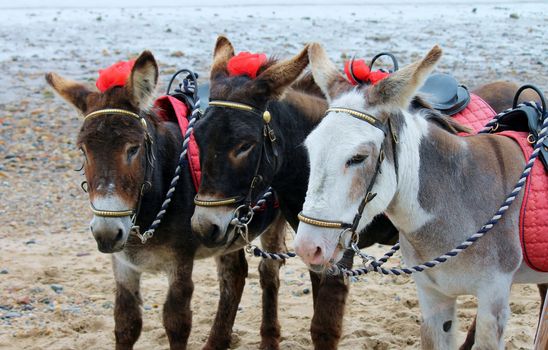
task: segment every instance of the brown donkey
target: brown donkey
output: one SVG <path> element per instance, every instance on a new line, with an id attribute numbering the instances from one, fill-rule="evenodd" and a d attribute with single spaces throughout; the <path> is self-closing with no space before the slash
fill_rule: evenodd
<path id="1" fill-rule="evenodd" d="M 62 97 L 77 108 L 85 117 L 78 136 L 78 144 L 85 157 L 84 167 L 90 200 L 95 213 L 128 211 L 127 216 L 117 217 L 94 215 L 90 226 L 100 251 L 111 254 L 116 287 L 115 310 L 114 308 L 116 349 L 132 349 L 140 334 L 142 326 L 140 280 L 142 272 L 165 272 L 170 283 L 163 311 L 163 321 L 171 349 L 185 349 L 191 328 L 192 316 L 190 304 L 193 291 L 192 272 L 194 259 L 215 256 L 220 284 L 220 299 L 217 313 L 205 349 L 223 349 L 229 347 L 233 325 L 247 274 L 247 265 L 241 242 L 214 248 L 204 247 L 198 237 L 191 232 L 190 218 L 194 210 L 193 200 L 196 192 L 189 172 L 184 168 L 171 203 L 154 236 L 144 244 L 131 231 L 132 222 L 129 215 L 140 205 L 135 223 L 141 227 L 149 227 L 160 208 L 175 170 L 183 141 L 179 128 L 175 123 L 162 122 L 150 107 L 151 98 L 157 84 L 158 68 L 152 53 L 145 51 L 138 58 L 125 86 L 111 88 L 102 93 L 92 91 L 82 84 L 65 79 L 54 73 L 47 74 L 46 80 Z M 277 304 L 278 268 L 273 264 L 260 264 L 260 272 L 264 308 L 263 329 L 275 328 L 278 324 L 275 311 Z M 285 234 L 284 222 L 277 210 L 271 205 L 258 215 L 250 229 L 251 239 L 264 231 L 261 237 L 266 241 L 281 241 Z M 269 338 L 266 331 L 262 342 L 277 342 Z"/>

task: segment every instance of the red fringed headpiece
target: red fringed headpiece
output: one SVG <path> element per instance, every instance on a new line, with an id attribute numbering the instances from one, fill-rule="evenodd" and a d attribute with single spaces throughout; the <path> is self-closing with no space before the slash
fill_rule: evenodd
<path id="1" fill-rule="evenodd" d="M 104 92 L 110 88 L 114 86 L 124 86 L 131 73 L 135 60 L 130 60 L 128 61 L 120 61 L 116 63 L 105 69 L 99 70 L 99 76 L 96 82 L 96 87 L 102 92 Z"/>
<path id="2" fill-rule="evenodd" d="M 230 76 L 246 75 L 253 79 L 256 79 L 259 68 L 267 62 L 267 57 L 264 53 L 255 54 L 248 52 L 240 52 L 239 54 L 233 57 L 228 61 L 227 68 Z"/>
<path id="3" fill-rule="evenodd" d="M 375 84 L 389 75 L 389 73 L 381 71 L 371 71 L 369 67 L 363 59 L 353 60 L 352 68 L 353 77 L 350 71 L 350 64 L 352 61 L 346 61 L 344 66 L 344 70 L 346 75 L 348 79 L 353 85 L 357 85 L 363 83 Z"/>

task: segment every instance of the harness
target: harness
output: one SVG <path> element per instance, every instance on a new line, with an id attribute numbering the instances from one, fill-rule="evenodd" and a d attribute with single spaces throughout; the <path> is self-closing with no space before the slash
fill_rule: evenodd
<path id="1" fill-rule="evenodd" d="M 263 158 L 268 160 L 272 159 L 275 173 L 279 170 L 281 163 L 279 157 L 279 146 L 277 142 L 276 134 L 270 124 L 272 117 L 268 110 L 262 111 L 252 106 L 246 104 L 229 101 L 211 100 L 207 109 L 214 108 L 225 108 L 243 111 L 258 117 L 263 121 L 263 140 L 260 144 L 260 153 L 248 191 L 245 196 L 232 196 L 215 200 L 208 200 L 200 199 L 197 194 L 194 200 L 195 206 L 208 207 L 228 206 L 242 203 L 234 211 L 234 218 L 231 223 L 244 230 L 247 234 L 247 226 L 251 221 L 254 215 L 253 204 L 259 196 L 254 194 L 259 184 L 263 181 L 263 177 L 259 173 Z M 269 187 L 264 193 L 271 191 Z"/>
<path id="2" fill-rule="evenodd" d="M 144 131 L 146 159 L 145 166 L 145 177 L 140 189 L 138 200 L 135 208 L 133 209 L 115 211 L 107 210 L 103 210 L 99 208 L 95 208 L 90 201 L 90 208 L 94 215 L 101 217 L 130 217 L 132 225 L 131 232 L 140 235 L 140 228 L 136 224 L 136 219 L 139 214 L 144 193 L 150 188 L 151 184 L 150 178 L 154 167 L 154 155 L 152 151 L 152 147 L 153 141 L 148 130 L 148 126 L 146 121 L 143 117 L 136 113 L 122 109 L 108 108 L 95 111 L 90 113 L 84 117 L 84 121 L 92 119 L 101 116 L 110 115 L 129 116 L 138 120 Z M 85 180 L 82 184 L 82 189 L 87 183 Z"/>
<path id="3" fill-rule="evenodd" d="M 378 174 L 381 173 L 381 165 L 385 158 L 385 154 L 384 150 L 386 138 L 391 134 L 393 142 L 393 154 L 396 172 L 397 173 L 396 145 L 399 142 L 390 121 L 384 123 L 372 115 L 364 112 L 342 107 L 332 107 L 327 110 L 326 114 L 331 112 L 340 113 L 347 113 L 353 117 L 366 122 L 380 130 L 384 133 L 384 138 L 380 148 L 375 167 L 375 170 L 366 190 L 366 194 L 362 200 L 354 217 L 352 223 L 348 223 L 340 221 L 334 221 L 315 218 L 306 215 L 302 212 L 298 214 L 299 221 L 315 226 L 325 228 L 340 229 L 342 230 L 339 236 L 339 245 L 345 247 L 344 237 L 347 232 L 351 233 L 351 246 L 357 245 L 359 238 L 357 230 L 360 221 L 364 210 L 367 204 L 374 199 L 377 193 L 371 192 L 376 181 Z"/>
<path id="4" fill-rule="evenodd" d="M 176 89 L 173 95 L 177 98 L 181 98 L 181 94 L 185 96 L 184 100 L 188 105 L 192 112 L 184 137 L 182 149 L 178 159 L 178 163 L 163 202 L 159 210 L 150 226 L 145 232 L 141 233 L 140 227 L 136 224 L 136 220 L 140 212 L 141 204 L 144 194 L 152 185 L 151 181 L 147 181 L 147 178 L 151 177 L 155 159 L 152 149 L 153 140 L 148 131 L 148 126 L 146 121 L 143 117 L 136 113 L 122 109 L 116 109 L 112 108 L 99 110 L 91 113 L 84 117 L 84 120 L 104 115 L 113 115 L 129 116 L 139 120 L 145 132 L 146 164 L 145 175 L 145 179 L 141 187 L 139 197 L 136 208 L 132 209 L 117 211 L 109 211 L 96 208 L 90 203 L 91 209 L 94 215 L 101 217 L 131 217 L 132 226 L 130 232 L 140 238 L 141 243 L 145 244 L 154 235 L 169 207 L 181 174 L 185 166 L 190 139 L 195 122 L 201 116 L 200 105 L 200 100 L 198 96 L 197 74 L 185 69 L 177 72 L 171 80 L 166 95 L 170 95 L 171 84 L 176 76 L 181 73 L 187 73 L 187 77 L 183 81 L 179 89 Z M 85 180 L 81 186 L 87 193 L 86 186 L 87 182 Z"/>

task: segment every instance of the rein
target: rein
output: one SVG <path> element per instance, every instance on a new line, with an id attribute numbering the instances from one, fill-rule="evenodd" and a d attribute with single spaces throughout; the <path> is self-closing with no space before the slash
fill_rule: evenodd
<path id="1" fill-rule="evenodd" d="M 137 204 L 135 209 L 119 211 L 108 211 L 95 208 L 90 202 L 90 208 L 94 215 L 102 217 L 131 217 L 132 227 L 130 232 L 140 238 L 142 244 L 146 244 L 147 240 L 153 237 L 155 231 L 160 224 L 169 206 L 173 196 L 186 160 L 187 151 L 194 125 L 201 115 L 200 106 L 200 101 L 197 92 L 197 75 L 190 71 L 186 70 L 180 70 L 174 77 L 181 72 L 185 71 L 188 75 L 181 84 L 182 92 L 185 97 L 186 102 L 192 101 L 188 104 L 192 112 L 184 138 L 182 148 L 175 171 L 164 200 L 149 229 L 142 233 L 139 226 L 135 224 L 140 211 L 142 199 L 146 191 L 152 186 L 150 181 L 146 181 L 149 170 L 153 170 L 155 158 L 151 148 L 153 141 L 148 131 L 148 126 L 146 120 L 141 116 L 133 112 L 122 109 L 116 109 L 112 108 L 99 110 L 91 113 L 85 116 L 84 120 L 104 115 L 115 115 L 130 116 L 139 120 L 145 132 L 145 145 L 147 157 L 145 176 L 145 180 L 142 184 Z M 168 94 L 173 80 L 173 78 L 168 87 Z"/>
<path id="2" fill-rule="evenodd" d="M 247 239 L 247 228 L 253 217 L 255 208 L 252 204 L 254 200 L 254 193 L 258 185 L 263 181 L 263 177 L 259 173 L 263 158 L 269 159 L 267 145 L 269 145 L 274 165 L 274 171 L 276 172 L 280 166 L 278 145 L 276 134 L 270 124 L 272 117 L 268 110 L 262 111 L 250 105 L 229 101 L 211 100 L 206 111 L 212 108 L 224 108 L 233 109 L 250 113 L 260 118 L 263 122 L 263 140 L 260 144 L 260 153 L 248 191 L 245 196 L 236 196 L 228 197 L 216 200 L 206 200 L 200 199 L 197 194 L 194 200 L 195 206 L 208 207 L 226 206 L 242 203 L 234 211 L 231 224 L 235 225 L 242 237 L 249 243 Z M 266 194 L 272 191 L 269 187 L 263 194 L 262 199 L 266 198 Z"/>

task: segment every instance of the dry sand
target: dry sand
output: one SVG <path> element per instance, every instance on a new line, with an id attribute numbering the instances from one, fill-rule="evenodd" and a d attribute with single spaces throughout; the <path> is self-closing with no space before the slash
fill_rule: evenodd
<path id="1" fill-rule="evenodd" d="M 538 84 L 546 91 L 548 52 L 546 45 L 548 25 L 548 5 L 544 2 L 496 5 L 487 3 L 475 5 L 470 2 L 450 7 L 444 3 L 412 6 L 399 4 L 359 6 L 279 7 L 275 6 L 132 9 L 13 9 L 0 11 L 0 88 L 0 349 L 113 349 L 113 282 L 109 256 L 98 253 L 86 225 L 90 218 L 86 195 L 78 188 L 83 176 L 71 170 L 79 167 L 80 158 L 74 144 L 80 121 L 77 115 L 45 87 L 43 72 L 53 70 L 76 79 L 93 82 L 97 69 L 134 55 L 144 48 L 152 49 L 161 64 L 163 89 L 169 77 L 177 68 L 192 67 L 206 77 L 213 43 L 218 32 L 228 34 L 238 50 L 260 50 L 285 56 L 296 53 L 305 41 L 323 41 L 334 60 L 341 64 L 343 58 L 354 53 L 368 58 L 382 50 L 392 51 L 404 65 L 422 54 L 435 43 L 441 44 L 446 53 L 439 70 L 453 73 L 470 86 L 498 78 Z M 413 281 L 406 277 L 393 278 L 370 275 L 352 282 L 340 349 L 419 349 L 419 310 Z M 308 329 L 312 312 L 306 267 L 295 258 L 281 270 L 280 307 L 284 349 L 311 349 Z M 511 301 L 512 313 L 505 336 L 507 349 L 531 349 L 540 302 L 534 285 L 514 286 Z M 199 349 L 207 336 L 216 306 L 218 291 L 213 259 L 196 262 L 193 330 L 189 342 L 191 349 Z M 260 292 L 256 258 L 249 258 L 250 272 L 234 328 L 233 348 L 254 349 L 259 345 L 259 324 Z M 161 310 L 167 283 L 164 276 L 145 275 L 143 280 L 144 328 L 136 349 L 164 349 L 169 346 L 161 324 Z M 475 300 L 470 297 L 459 298 L 460 329 L 463 333 L 475 314 Z M 372 252 L 380 255 L 385 247 L 375 247 Z"/>

